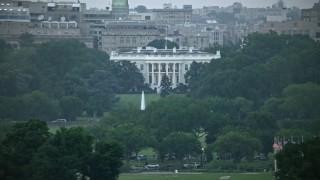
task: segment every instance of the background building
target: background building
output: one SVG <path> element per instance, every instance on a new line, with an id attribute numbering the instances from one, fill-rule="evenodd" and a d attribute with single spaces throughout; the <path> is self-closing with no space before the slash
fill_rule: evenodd
<path id="1" fill-rule="evenodd" d="M 117 20 L 122 19 L 126 19 L 128 18 L 129 10 L 128 0 L 112 0 L 112 14 L 114 19 Z"/>
<path id="2" fill-rule="evenodd" d="M 184 5 L 183 9 L 179 9 L 175 8 L 173 9 L 167 7 L 166 9 L 154 9 L 152 10 L 154 15 L 155 22 L 161 24 L 188 24 L 192 22 L 192 6 L 190 5 Z"/>
<path id="3" fill-rule="evenodd" d="M 119 51 L 117 52 L 130 51 L 138 46 L 145 47 L 150 42 L 156 39 L 160 39 L 160 32 L 156 25 L 152 23 L 145 22 L 125 21 L 113 21 L 115 22 L 110 22 L 105 25 L 105 29 L 102 29 L 101 34 L 101 50 L 109 53 L 112 51 Z"/>
<path id="4" fill-rule="evenodd" d="M 314 4 L 313 8 L 307 9 L 302 9 L 301 12 L 301 20 L 304 21 L 308 21 L 313 22 L 320 21 L 320 0 L 319 1 L 319 2 Z"/>
<path id="5" fill-rule="evenodd" d="M 89 35 L 89 26 L 87 23 L 83 23 L 81 11 L 86 9 L 86 5 L 82 3 L 68 2 L 36 2 L 16 0 L 4 1 L 6 0 L 0 0 L 0 38 L 5 40 L 15 48 L 19 48 L 18 37 L 23 33 L 29 33 L 34 35 L 35 39 L 35 43 L 40 43 L 51 40 L 68 39 L 77 39 L 86 44 L 87 47 L 93 48 L 93 37 Z"/>
<path id="6" fill-rule="evenodd" d="M 305 21 L 288 21 L 286 22 L 267 22 L 260 25 L 259 26 L 258 32 L 261 33 L 269 33 L 271 29 L 272 30 L 275 31 L 279 34 L 290 35 L 304 35 L 308 36 L 316 41 L 320 42 L 320 28 L 318 23 Z"/>

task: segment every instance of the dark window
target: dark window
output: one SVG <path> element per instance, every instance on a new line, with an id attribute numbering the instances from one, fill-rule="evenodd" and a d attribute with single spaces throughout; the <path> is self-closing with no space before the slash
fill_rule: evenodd
<path id="1" fill-rule="evenodd" d="M 316 38 L 320 38 L 320 32 L 316 32 Z"/>

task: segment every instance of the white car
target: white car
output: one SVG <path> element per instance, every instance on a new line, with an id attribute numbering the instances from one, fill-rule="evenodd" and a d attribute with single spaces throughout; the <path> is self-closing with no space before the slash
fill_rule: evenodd
<path id="1" fill-rule="evenodd" d="M 53 123 L 66 123 L 67 122 L 66 119 L 57 119 L 53 121 L 51 122 Z"/>
<path id="2" fill-rule="evenodd" d="M 149 170 L 154 170 L 159 168 L 159 165 L 157 164 L 149 164 L 144 167 Z"/>

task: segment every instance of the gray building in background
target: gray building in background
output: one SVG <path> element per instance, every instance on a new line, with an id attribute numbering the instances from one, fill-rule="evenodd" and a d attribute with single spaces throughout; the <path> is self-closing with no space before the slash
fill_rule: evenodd
<path id="1" fill-rule="evenodd" d="M 114 19 L 116 20 L 127 19 L 128 17 L 129 11 L 129 7 L 128 0 L 112 0 L 112 14 Z"/>
<path id="2" fill-rule="evenodd" d="M 160 31 L 154 23 L 143 22 L 129 21 L 113 21 L 115 22 L 110 22 L 106 24 L 104 29 L 101 30 L 101 50 L 109 53 L 112 51 L 122 52 L 126 51 L 130 51 L 137 47 L 145 47 L 150 42 L 156 39 L 160 39 Z"/>
<path id="3" fill-rule="evenodd" d="M 89 32 L 89 26 L 87 23 L 83 23 L 81 11 L 86 9 L 86 5 L 81 3 L 69 2 L 36 2 L 16 0 L 0 0 L 0 38 L 5 40 L 14 46 L 14 48 L 19 48 L 18 37 L 23 33 L 29 33 L 35 35 L 35 43 L 40 43 L 51 40 L 68 39 L 77 39 L 87 45 L 85 46 L 92 48 L 93 46 L 93 39 Z"/>

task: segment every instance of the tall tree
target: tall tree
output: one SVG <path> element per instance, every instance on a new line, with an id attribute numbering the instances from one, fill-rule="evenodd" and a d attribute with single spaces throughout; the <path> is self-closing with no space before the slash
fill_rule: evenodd
<path id="1" fill-rule="evenodd" d="M 116 179 L 119 174 L 119 169 L 121 165 L 122 150 L 118 144 L 102 142 L 95 142 L 93 137 L 81 127 L 73 127 L 68 129 L 62 128 L 56 132 L 56 134 L 41 147 L 35 155 L 31 164 L 32 170 L 31 168 L 32 179 L 36 180 L 45 179 L 51 180 L 56 179 L 66 180 L 69 179 L 75 179 L 77 175 L 80 175 L 94 179 L 104 179 L 107 177 L 112 180 Z"/>
<path id="2" fill-rule="evenodd" d="M 0 158 L 0 179 L 12 179 L 21 180 L 30 178 L 30 164 L 33 158 L 39 147 L 43 145 L 49 138 L 49 134 L 47 124 L 43 121 L 35 120 L 31 120 L 24 123 L 18 123 L 13 125 L 13 126 L 6 135 L 4 139 L 1 143 Z"/>
<path id="3" fill-rule="evenodd" d="M 21 47 L 29 47 L 33 44 L 34 40 L 34 35 L 33 35 L 29 33 L 22 33 L 18 38 L 20 39 L 18 40 L 20 44 Z"/>
<path id="4" fill-rule="evenodd" d="M 186 83 L 187 84 L 190 91 L 195 94 L 197 91 L 200 85 L 205 73 L 206 64 L 204 63 L 198 63 L 194 61 L 193 61 L 190 67 L 190 68 L 185 75 L 185 79 Z"/>
<path id="5" fill-rule="evenodd" d="M 142 5 L 140 5 L 136 7 L 133 9 L 139 13 L 145 13 L 147 10 L 146 6 Z"/>
<path id="6" fill-rule="evenodd" d="M 197 154 L 201 153 L 201 145 L 198 139 L 193 135 L 189 133 L 178 132 L 174 132 L 170 134 L 164 139 L 164 140 L 162 144 L 164 147 L 165 150 L 166 148 L 168 152 L 166 153 L 173 153 L 177 156 L 179 160 L 181 160 L 186 156 L 190 154 Z"/>
<path id="7" fill-rule="evenodd" d="M 315 138 L 305 142 L 301 144 L 292 144 L 290 143 L 284 146 L 283 150 L 276 154 L 276 157 L 279 170 L 275 174 L 278 180 L 290 180 L 294 179 L 305 180 L 317 180 L 320 176 L 320 170 L 319 172 L 320 167 L 319 163 L 320 157 L 319 151 L 320 151 L 320 138 Z"/>
<path id="8" fill-rule="evenodd" d="M 80 115 L 82 113 L 83 107 L 81 100 L 79 98 L 72 96 L 64 96 L 60 101 L 60 106 L 62 110 L 63 116 L 65 118 L 71 121 L 74 120 L 76 120 L 76 117 Z"/>
<path id="9" fill-rule="evenodd" d="M 300 119 L 303 118 L 314 118 L 319 117 L 320 113 L 320 106 L 319 108 L 318 103 L 320 100 L 320 85 L 319 85 L 315 83 L 306 83 L 304 84 L 293 84 L 284 89 L 283 93 L 284 95 L 284 100 L 283 107 L 291 116 L 292 117 Z"/>
<path id="10" fill-rule="evenodd" d="M 119 142 L 124 148 L 125 160 L 126 158 L 128 164 L 130 160 L 130 157 L 134 154 L 136 154 L 144 148 L 148 147 L 148 146 L 153 139 L 152 137 L 152 133 L 148 133 L 144 126 L 135 125 L 131 123 L 126 123 L 118 126 L 108 131 L 107 132 L 107 139 L 110 140 Z"/>
<path id="11" fill-rule="evenodd" d="M 161 80 L 160 89 L 160 95 L 161 97 L 165 97 L 169 95 L 172 90 L 172 83 L 169 78 L 168 76 L 164 75 L 163 75 Z"/>
<path id="12" fill-rule="evenodd" d="M 224 153 L 229 153 L 233 156 L 233 161 L 237 164 L 241 162 L 241 161 L 244 157 L 248 156 L 249 158 L 252 157 L 254 152 L 256 151 L 260 151 L 261 149 L 261 145 L 258 139 L 255 138 L 246 133 L 236 132 L 237 131 L 233 131 L 229 132 L 224 135 L 218 137 L 218 138 L 214 144 L 215 150 L 219 153 L 226 154 Z"/>

